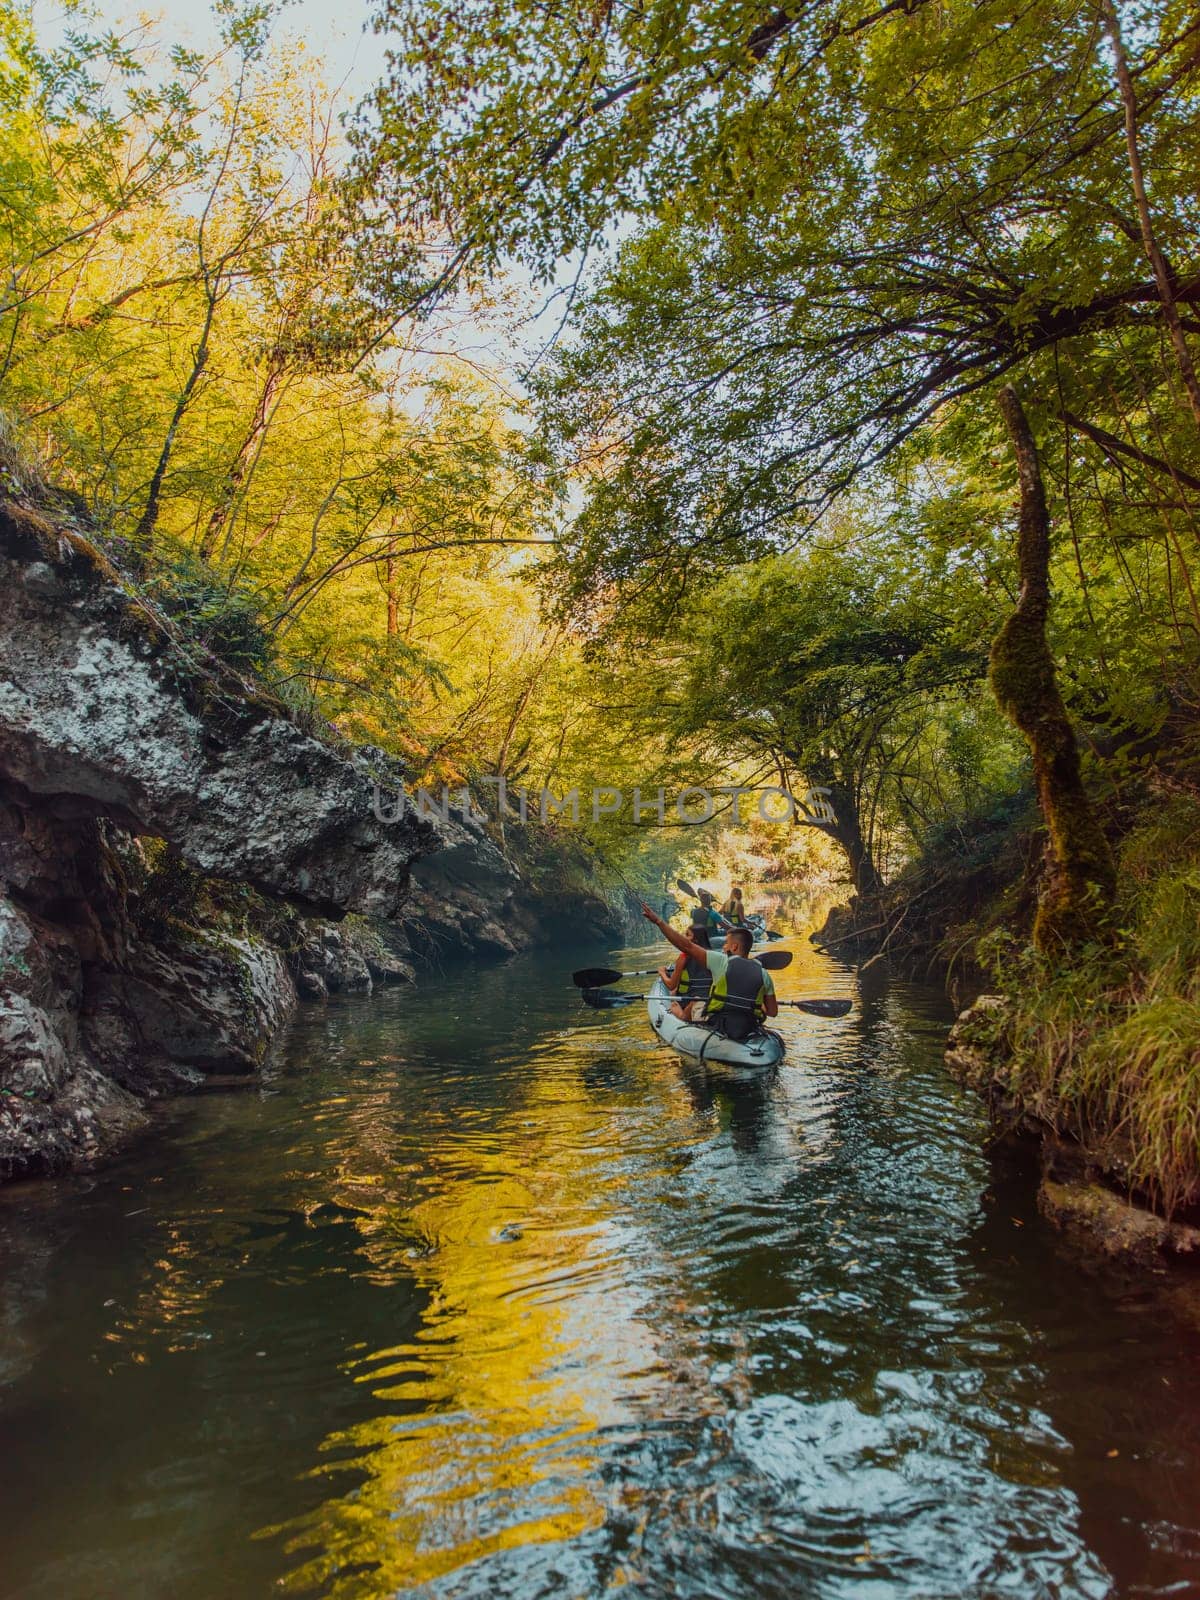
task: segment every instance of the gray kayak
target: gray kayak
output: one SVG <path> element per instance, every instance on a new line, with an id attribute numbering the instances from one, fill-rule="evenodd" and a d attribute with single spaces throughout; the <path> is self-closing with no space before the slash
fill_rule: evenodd
<path id="1" fill-rule="evenodd" d="M 684 1059 L 738 1073 L 756 1075 L 777 1066 L 785 1054 L 785 1045 L 779 1034 L 769 1030 L 756 1033 L 745 1041 L 735 1042 L 701 1024 L 687 1022 L 671 1014 L 669 1007 L 673 998 L 660 978 L 655 980 L 647 996 L 649 1018 L 657 1037 Z"/>

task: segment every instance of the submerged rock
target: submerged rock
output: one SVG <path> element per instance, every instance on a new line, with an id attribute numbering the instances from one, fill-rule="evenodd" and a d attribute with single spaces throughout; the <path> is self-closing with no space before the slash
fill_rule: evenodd
<path id="1" fill-rule="evenodd" d="M 1165 1263 L 1185 1261 L 1194 1266 L 1200 1266 L 1200 1229 L 1184 1223 L 1171 1221 L 1129 1201 L 1094 1181 L 1059 1182 L 1048 1176 L 1042 1179 L 1038 1193 L 1039 1210 L 1078 1245 L 1121 1264 L 1142 1267 L 1156 1267 Z"/>

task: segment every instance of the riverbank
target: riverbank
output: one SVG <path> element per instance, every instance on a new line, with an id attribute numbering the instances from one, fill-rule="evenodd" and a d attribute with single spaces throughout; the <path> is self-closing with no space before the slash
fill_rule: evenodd
<path id="1" fill-rule="evenodd" d="M 998 1136 L 1032 1141 L 1041 1153 L 1040 1205 L 1082 1247 L 1141 1268 L 1200 1264 L 1200 796 L 1187 773 L 1156 770 L 1135 782 L 1103 813 L 1119 868 L 1116 947 L 1084 949 L 1069 965 L 1037 954 L 1027 945 L 1044 864 L 1044 836 L 1031 801 L 1020 802 L 912 866 L 872 906 L 843 906 L 816 936 L 824 947 L 862 961 L 888 959 L 897 969 L 943 980 L 960 1016 L 948 1042 L 947 1065 L 988 1104 Z"/>

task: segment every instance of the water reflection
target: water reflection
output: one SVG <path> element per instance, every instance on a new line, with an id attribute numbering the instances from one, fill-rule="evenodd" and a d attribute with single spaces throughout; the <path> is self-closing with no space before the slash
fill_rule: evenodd
<path id="1" fill-rule="evenodd" d="M 137 1594 L 187 1600 L 284 1590 L 339 1597 L 595 1596 L 623 1587 L 670 1596 L 997 1596 L 1183 1593 L 1200 1575 L 1197 1349 L 1163 1320 L 1160 1301 L 1126 1303 L 1061 1255 L 1020 1184 L 983 1160 L 980 1110 L 946 1083 L 939 1059 L 946 1015 L 937 998 L 869 973 L 870 991 L 845 1023 L 788 1015 L 789 1058 L 767 1081 L 731 1083 L 652 1046 L 641 1010 L 587 1012 L 564 987 L 559 963 L 533 960 L 446 979 L 443 994 L 399 995 L 307 1013 L 264 1093 L 186 1105 L 163 1136 L 120 1168 L 71 1188 L 9 1196 L 0 1207 L 0 1235 L 19 1256 L 8 1385 L 0 1394 L 0 1491 L 11 1514 L 0 1590 L 26 1600 Z M 783 994 L 853 992 L 853 977 L 799 943 Z"/>

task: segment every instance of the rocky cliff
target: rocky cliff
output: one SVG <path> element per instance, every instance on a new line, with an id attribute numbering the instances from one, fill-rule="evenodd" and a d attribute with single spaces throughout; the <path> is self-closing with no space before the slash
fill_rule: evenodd
<path id="1" fill-rule="evenodd" d="M 411 874 L 410 898 L 402 916 L 418 966 L 469 956 L 497 957 L 550 942 L 618 941 L 628 926 L 640 925 L 639 907 L 615 905 L 599 887 L 586 888 L 590 864 L 582 852 L 559 839 L 539 852 L 536 840 L 526 839 L 510 859 L 481 830 L 453 821 L 443 827 L 441 848 L 416 863 Z"/>
<path id="2" fill-rule="evenodd" d="M 297 976 L 311 992 L 372 982 L 369 957 L 300 916 L 340 917 L 349 911 L 394 918 L 405 900 L 412 865 L 441 843 L 436 827 L 412 814 L 386 825 L 373 812 L 374 783 L 399 781 L 383 755 L 345 750 L 299 726 L 277 702 L 201 651 L 135 593 L 81 533 L 26 506 L 3 502 L 0 513 L 0 1176 L 45 1170 L 94 1158 L 143 1119 L 146 1099 L 211 1075 L 252 1070 L 295 1000 Z M 244 886 L 254 902 L 283 902 L 291 909 L 292 959 L 265 935 L 250 906 L 201 904 L 199 886 L 213 880 Z M 403 975 L 403 961 L 367 940 L 379 978 Z"/>
<path id="3" fill-rule="evenodd" d="M 268 693 L 209 654 L 141 592 L 65 513 L 0 499 L 0 1179 L 92 1162 L 144 1123 L 154 1097 L 254 1072 L 298 999 L 364 992 L 456 958 L 499 957 L 555 938 L 618 938 L 623 918 L 599 889 L 587 889 L 588 860 L 568 841 L 529 844 L 514 863 L 476 826 L 376 808 L 377 787 L 394 791 L 403 775 L 383 753 L 341 746 L 332 728 L 308 729 Z"/>

